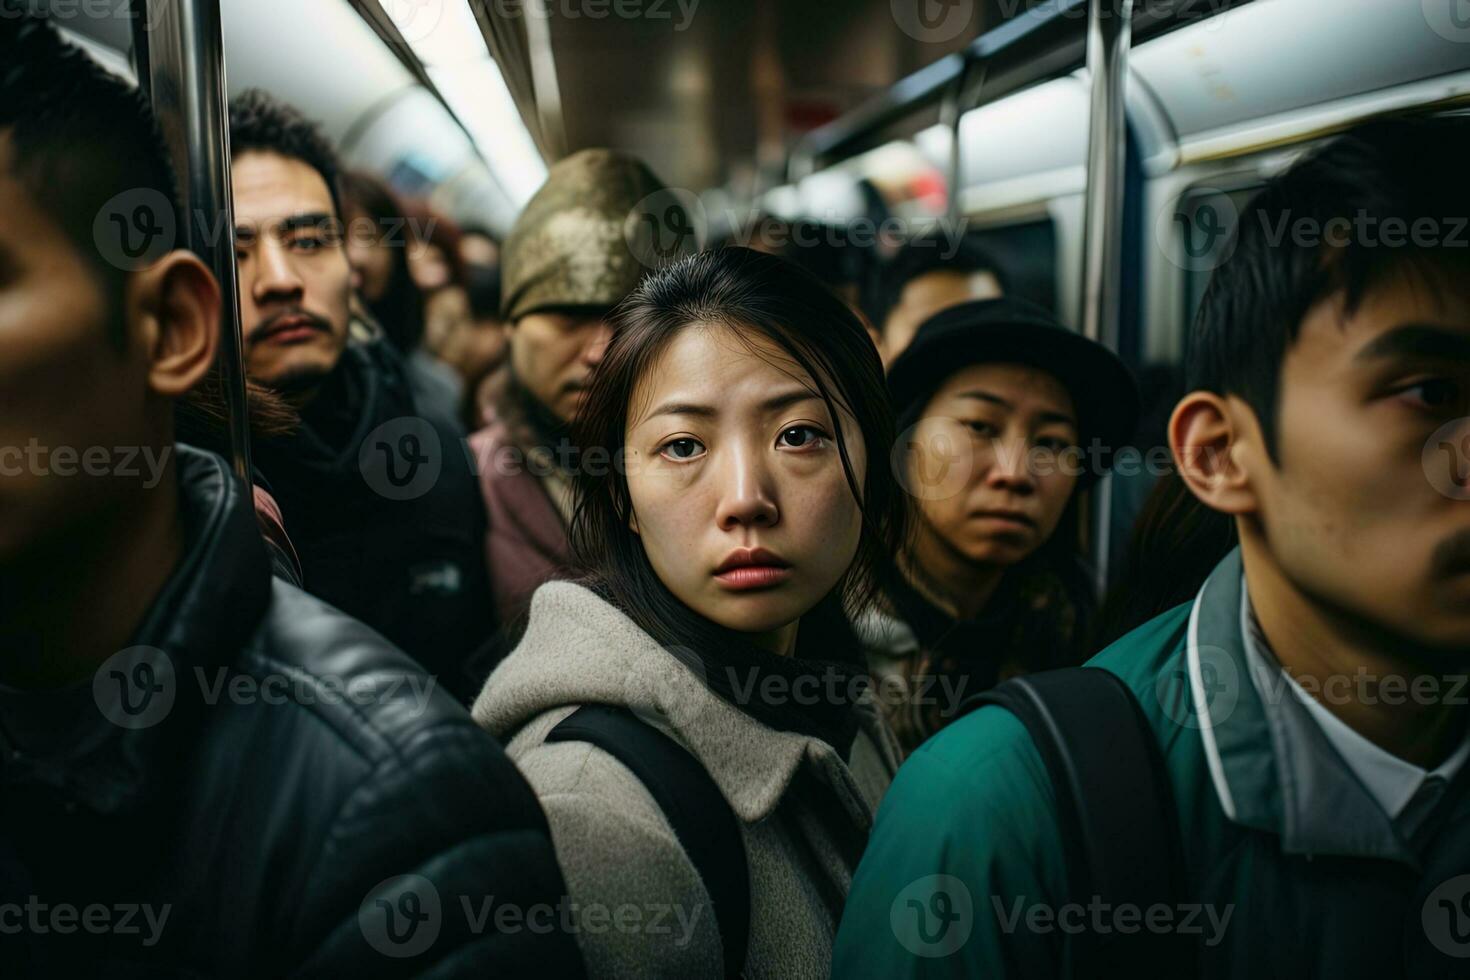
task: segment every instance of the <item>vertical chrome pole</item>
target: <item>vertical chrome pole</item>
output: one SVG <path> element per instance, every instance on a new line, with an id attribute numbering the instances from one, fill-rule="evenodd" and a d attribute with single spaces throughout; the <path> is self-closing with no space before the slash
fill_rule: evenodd
<path id="1" fill-rule="evenodd" d="M 1087 63 L 1091 78 L 1091 102 L 1085 207 L 1083 298 L 1081 321 L 1084 335 L 1109 347 L 1117 349 L 1121 293 L 1123 196 L 1126 143 L 1125 89 L 1131 37 L 1132 0 L 1091 0 L 1086 39 Z M 1098 590 L 1106 587 L 1110 550 L 1111 479 L 1104 479 L 1096 485 L 1093 537 Z"/>
<path id="2" fill-rule="evenodd" d="M 962 213 L 963 158 L 960 140 L 960 125 L 964 110 L 962 104 L 966 71 L 962 71 L 945 95 L 941 107 L 940 117 L 941 125 L 948 130 L 950 138 L 947 180 L 947 207 L 943 222 L 946 228 L 956 228 Z"/>
<path id="3" fill-rule="evenodd" d="M 225 400 L 233 469 L 243 480 L 250 481 L 250 435 L 238 298 L 228 124 L 228 104 L 219 0 L 132 0 L 142 6 L 134 20 L 135 39 L 141 34 L 145 43 L 135 45 L 139 58 L 138 70 L 183 183 L 185 214 L 179 218 L 185 244 L 212 270 L 222 290 L 221 341 L 218 364 Z"/>
<path id="4" fill-rule="evenodd" d="M 941 105 L 941 123 L 948 128 L 950 136 L 950 151 L 948 163 L 948 207 L 945 220 L 950 228 L 959 229 L 965 219 L 963 204 L 964 176 L 964 157 L 961 139 L 961 126 L 964 115 L 976 104 L 983 90 L 988 66 L 986 62 L 975 62 L 967 58 L 965 66 Z"/>

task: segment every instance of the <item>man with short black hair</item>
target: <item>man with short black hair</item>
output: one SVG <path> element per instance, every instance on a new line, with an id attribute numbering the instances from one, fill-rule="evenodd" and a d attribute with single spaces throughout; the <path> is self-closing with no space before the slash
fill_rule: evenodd
<path id="1" fill-rule="evenodd" d="M 159 230 L 184 216 L 160 135 L 142 97 L 10 0 L 0 0 L 0 797 L 0 970 L 8 977 L 510 976 L 582 970 L 571 936 L 478 928 L 461 912 L 490 896 L 519 909 L 556 904 L 565 891 L 543 815 L 513 764 L 419 666 L 368 628 L 273 575 L 247 491 L 222 458 L 175 442 L 174 405 L 210 371 L 220 336 L 220 289 L 205 265 Z"/>
<path id="2" fill-rule="evenodd" d="M 232 171 L 243 336 L 248 375 L 287 397 L 301 412 L 302 429 L 291 437 L 261 441 L 256 459 L 284 513 L 308 590 L 379 630 L 422 662 L 463 701 L 474 695 L 489 669 L 470 658 L 494 630 L 482 550 L 485 518 L 473 469 L 455 423 L 416 406 L 399 356 L 381 339 L 361 344 L 348 340 L 352 274 L 345 246 L 336 154 L 319 129 L 290 107 L 256 90 L 236 98 L 230 108 Z"/>
<path id="3" fill-rule="evenodd" d="M 881 353 L 886 367 L 892 364 L 911 342 L 920 325 L 942 310 L 970 301 L 1000 298 L 1007 293 L 1005 280 L 996 261 L 970 235 L 953 242 L 938 232 L 915 237 L 904 245 L 882 271 Z"/>
<path id="4" fill-rule="evenodd" d="M 1465 681 L 1470 662 L 1470 290 L 1470 190 L 1463 176 L 1470 126 L 1453 118 L 1370 123 L 1309 155 L 1273 181 L 1242 211 L 1234 252 L 1214 274 L 1190 340 L 1187 389 L 1168 425 L 1177 468 L 1203 513 L 1176 518 L 1231 522 L 1237 541 L 1188 601 L 1133 631 L 1089 662 L 1119 679 L 1136 704 L 1139 744 L 1157 747 L 1155 788 L 1082 812 L 1058 803 L 1082 786 L 1116 787 L 1154 770 L 1139 756 L 1053 778 L 1062 768 L 1019 713 L 984 706 L 958 720 L 913 754 L 888 792 L 850 896 L 835 955 L 835 976 L 1092 976 L 1093 953 L 1126 935 L 1158 937 L 1147 948 L 1196 961 L 1171 973 L 1138 961 L 1121 975 L 1330 977 L 1461 976 L 1470 947 L 1470 746 Z M 1177 879 L 1169 905 L 1117 903 L 1117 895 L 1078 892 L 1120 847 L 1146 858 L 1128 869 L 1132 882 Z M 1139 827 L 1162 815 L 1161 828 L 1180 830 L 1176 863 L 1168 837 L 1085 839 L 1065 827 Z M 1096 744 L 1120 745 L 1121 726 L 1091 733 Z M 961 905 L 968 910 L 963 933 L 950 930 Z M 1071 843 L 1091 860 L 1064 861 Z"/>

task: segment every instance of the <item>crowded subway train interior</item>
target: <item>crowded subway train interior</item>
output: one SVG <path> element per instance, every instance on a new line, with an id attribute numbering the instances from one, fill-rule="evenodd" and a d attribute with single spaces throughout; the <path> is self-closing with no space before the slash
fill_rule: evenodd
<path id="1" fill-rule="evenodd" d="M 1435 0 L 0 0 L 0 976 L 1455 977 L 1470 955 L 1470 267 L 1470 2 Z"/>

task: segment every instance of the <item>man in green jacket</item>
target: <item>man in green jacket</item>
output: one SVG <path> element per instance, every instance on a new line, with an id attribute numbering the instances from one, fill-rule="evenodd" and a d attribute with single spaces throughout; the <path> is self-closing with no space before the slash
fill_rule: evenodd
<path id="1" fill-rule="evenodd" d="M 1170 419 L 1170 441 L 1183 483 L 1214 520 L 1232 521 L 1239 545 L 1218 560 L 1193 599 L 1135 630 L 1092 660 L 1132 689 L 1162 753 L 1182 835 L 1184 892 L 1178 903 L 1136 908 L 1071 894 L 1049 771 L 1020 720 L 1000 707 L 976 710 L 930 740 L 904 765 L 882 806 L 846 906 L 834 960 L 836 977 L 1070 977 L 1076 936 L 1149 931 L 1188 936 L 1204 977 L 1460 977 L 1470 972 L 1470 712 L 1470 359 L 1470 196 L 1460 168 L 1470 148 L 1466 122 L 1446 120 L 1371 123 L 1311 155 L 1266 187 L 1242 213 L 1232 255 L 1214 274 L 1189 345 L 1188 391 Z"/>

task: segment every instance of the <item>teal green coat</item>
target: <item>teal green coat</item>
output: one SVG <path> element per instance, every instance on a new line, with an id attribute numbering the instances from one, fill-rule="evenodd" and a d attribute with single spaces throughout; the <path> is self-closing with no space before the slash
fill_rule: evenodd
<path id="1" fill-rule="evenodd" d="M 1251 678 L 1242 635 L 1246 606 L 1238 551 L 1218 566 L 1196 600 L 1166 613 L 1125 637 L 1090 662 L 1120 676 L 1134 692 L 1158 740 L 1170 776 L 1184 840 L 1188 893 L 1179 908 L 1122 911 L 1070 907 L 1053 792 L 1041 758 L 1020 722 L 1003 709 L 984 708 L 949 726 L 922 746 L 902 767 L 877 815 L 875 829 L 849 895 L 834 954 L 834 977 L 1041 977 L 1069 976 L 1070 933 L 1097 920 L 1109 929 L 1176 928 L 1198 941 L 1203 976 L 1310 978 L 1467 977 L 1470 968 L 1470 766 L 1460 772 L 1413 845 L 1405 842 L 1296 700 L 1267 677 Z"/>

